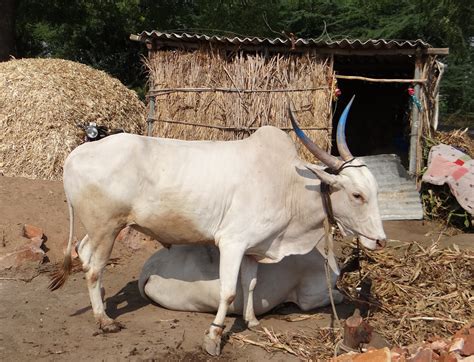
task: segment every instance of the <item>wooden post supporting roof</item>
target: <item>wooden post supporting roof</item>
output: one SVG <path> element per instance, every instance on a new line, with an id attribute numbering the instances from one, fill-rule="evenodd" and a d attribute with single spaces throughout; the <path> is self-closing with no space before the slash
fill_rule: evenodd
<path id="1" fill-rule="evenodd" d="M 410 136 L 409 159 L 409 167 L 408 171 L 411 176 L 415 176 L 416 174 L 417 163 L 418 155 L 418 146 L 420 129 L 421 129 L 419 122 L 420 121 L 419 112 L 417 106 L 413 104 L 411 112 L 411 131 Z M 422 71 L 422 60 L 421 55 L 418 54 L 416 58 L 415 64 L 415 68 L 414 79 L 419 79 L 421 75 Z M 419 84 L 415 84 L 414 88 L 415 90 L 415 95 L 417 99 L 420 99 L 420 95 L 421 89 Z"/>

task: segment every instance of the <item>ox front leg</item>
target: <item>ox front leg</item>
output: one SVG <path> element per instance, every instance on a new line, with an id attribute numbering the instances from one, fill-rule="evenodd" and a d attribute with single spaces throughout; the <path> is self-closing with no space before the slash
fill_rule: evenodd
<path id="1" fill-rule="evenodd" d="M 241 281 L 243 292 L 243 300 L 244 304 L 243 309 L 243 317 L 249 328 L 256 327 L 259 323 L 255 315 L 253 301 L 253 293 L 256 286 L 257 280 L 258 263 L 255 259 L 250 256 L 244 256 L 242 260 L 241 270 L 240 271 L 241 277 Z"/>
<path id="2" fill-rule="evenodd" d="M 203 348 L 211 355 L 216 356 L 220 354 L 221 346 L 221 337 L 224 330 L 225 329 L 224 322 L 230 304 L 234 301 L 236 294 L 236 288 L 240 266 L 244 252 L 241 245 L 223 244 L 222 241 L 219 245 L 220 253 L 220 263 L 219 267 L 220 281 L 220 300 L 218 310 L 214 320 L 204 338 Z"/>

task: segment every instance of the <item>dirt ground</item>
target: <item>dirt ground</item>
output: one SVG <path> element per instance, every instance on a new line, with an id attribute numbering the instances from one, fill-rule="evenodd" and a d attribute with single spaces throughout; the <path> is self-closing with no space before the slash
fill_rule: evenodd
<path id="1" fill-rule="evenodd" d="M 137 279 L 144 261 L 160 247 L 145 239 L 143 248 L 135 251 L 117 242 L 113 254 L 114 262 L 108 266 L 104 278 L 107 311 L 109 315 L 124 324 L 126 328 L 117 334 L 99 334 L 92 315 L 86 284 L 82 272 L 72 275 L 63 289 L 51 293 L 47 288 L 49 278 L 46 272 L 52 264 L 61 260 L 68 233 L 68 215 L 61 182 L 43 181 L 4 177 L 0 176 L 0 254 L 9 251 L 28 241 L 22 236 L 22 226 L 27 223 L 42 227 L 47 238 L 45 245 L 49 262 L 41 266 L 42 274 L 36 266 L 25 267 L 20 271 L 7 270 L 0 273 L 0 361 L 58 360 L 83 360 L 102 361 L 133 360 L 236 360 L 240 361 L 259 360 L 287 361 L 296 359 L 286 353 L 268 352 L 259 347 L 248 345 L 243 347 L 229 342 L 225 343 L 220 358 L 212 358 L 202 352 L 200 347 L 203 336 L 214 316 L 208 314 L 170 311 L 149 303 L 140 296 L 137 285 Z M 417 221 L 384 222 L 389 242 L 388 247 L 402 241 L 414 241 L 429 243 L 438 238 L 442 227 L 434 223 Z M 289 306 L 261 318 L 262 326 L 281 332 L 300 331 L 310 333 L 315 326 L 329 325 L 331 321 L 330 308 L 324 308 L 310 312 L 320 317 L 292 323 L 284 319 L 285 314 L 301 314 L 296 307 Z M 449 232 L 442 237 L 442 243 L 448 245 L 454 242 L 462 247 L 472 248 L 474 244 L 474 234 L 454 234 Z M 228 316 L 226 323 L 232 332 L 244 332 L 251 336 L 253 332 L 244 330 L 242 319 Z M 343 319 L 352 311 L 351 306 L 344 303 L 338 307 L 338 312 Z M 75 234 L 79 239 L 84 234 L 79 224 Z"/>

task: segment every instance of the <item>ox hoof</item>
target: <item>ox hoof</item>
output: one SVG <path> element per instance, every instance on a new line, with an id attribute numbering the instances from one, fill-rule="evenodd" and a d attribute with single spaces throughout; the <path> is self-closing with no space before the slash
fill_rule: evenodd
<path id="1" fill-rule="evenodd" d="M 102 320 L 100 323 L 100 328 L 103 333 L 116 333 L 125 327 L 121 323 L 111 319 L 109 320 Z"/>
<path id="2" fill-rule="evenodd" d="M 250 329 L 256 327 L 260 324 L 258 320 L 256 319 L 252 319 L 248 321 L 247 322 L 247 327 Z"/>
<path id="3" fill-rule="evenodd" d="M 211 339 L 208 333 L 204 337 L 203 348 L 207 353 L 213 356 L 217 356 L 220 355 L 221 345 L 221 340 L 220 336 L 216 337 L 215 339 Z"/>

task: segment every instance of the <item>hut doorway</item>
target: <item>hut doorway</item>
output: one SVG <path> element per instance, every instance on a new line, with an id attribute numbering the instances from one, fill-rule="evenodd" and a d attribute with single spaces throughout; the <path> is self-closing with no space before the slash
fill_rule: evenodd
<path id="1" fill-rule="evenodd" d="M 349 148 L 354 156 L 366 156 L 382 154 L 397 154 L 400 158 L 403 166 L 408 167 L 408 159 L 410 138 L 410 99 L 407 91 L 410 85 L 405 83 L 381 83 L 356 80 L 338 79 L 338 87 L 342 93 L 337 102 L 333 103 L 333 142 L 339 117 L 352 96 L 356 95 L 347 124 L 346 137 Z M 335 74 L 354 75 L 372 78 L 413 78 L 414 64 L 411 57 L 350 57 L 336 56 L 334 66 Z M 337 148 L 334 143 L 331 151 L 338 156 Z"/>

